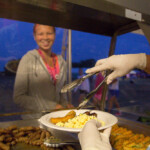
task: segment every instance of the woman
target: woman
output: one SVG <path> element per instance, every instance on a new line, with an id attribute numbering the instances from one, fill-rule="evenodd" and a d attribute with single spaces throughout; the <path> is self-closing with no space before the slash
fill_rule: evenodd
<path id="1" fill-rule="evenodd" d="M 59 109 L 68 106 L 65 95 L 62 95 L 60 92 L 61 89 L 66 82 L 67 72 L 66 63 L 62 57 L 62 56 L 54 54 L 52 51 L 52 46 L 55 40 L 55 28 L 51 26 L 43 25 L 39 24 L 35 24 L 33 30 L 34 34 L 34 38 L 38 46 L 38 49 L 35 49 L 30 51 L 25 54 L 21 60 L 18 68 L 15 82 L 14 93 L 14 101 L 20 106 L 28 110 L 43 111 L 41 110 Z"/>

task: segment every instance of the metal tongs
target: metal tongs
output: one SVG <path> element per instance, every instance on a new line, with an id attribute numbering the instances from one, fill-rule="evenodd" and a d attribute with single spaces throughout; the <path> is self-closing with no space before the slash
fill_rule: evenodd
<path id="1" fill-rule="evenodd" d="M 46 139 L 44 142 L 45 145 L 49 147 L 60 147 L 66 145 L 70 145 L 79 144 L 79 142 L 77 141 L 66 141 L 53 137 L 52 138 Z"/>
<path id="2" fill-rule="evenodd" d="M 78 110 L 84 107 L 95 94 L 104 83 L 106 80 L 108 76 L 109 75 L 105 76 L 105 77 L 101 83 L 93 90 L 88 94 L 78 106 L 76 109 Z"/>
<path id="3" fill-rule="evenodd" d="M 77 86 L 78 86 L 86 79 L 98 73 L 99 72 L 88 74 L 84 76 L 83 77 L 76 80 L 75 80 L 69 84 L 65 85 L 61 90 L 61 93 L 64 93 L 70 91 Z M 106 75 L 102 82 L 92 91 L 89 93 L 79 105 L 76 109 L 78 110 L 79 109 L 83 108 L 94 95 L 96 93 L 106 80 L 108 75 Z"/>
<path id="4" fill-rule="evenodd" d="M 96 74 L 97 74 L 97 72 L 95 73 L 88 74 L 78 79 L 77 79 L 70 83 L 65 85 L 66 86 L 63 86 L 62 90 L 61 88 L 61 93 L 65 93 L 72 90 L 73 89 L 77 86 L 78 86 L 86 79 Z"/>

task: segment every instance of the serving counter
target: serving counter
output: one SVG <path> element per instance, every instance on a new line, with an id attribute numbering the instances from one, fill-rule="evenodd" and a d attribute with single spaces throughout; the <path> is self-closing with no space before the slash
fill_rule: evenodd
<path id="1" fill-rule="evenodd" d="M 68 132 L 64 132 L 56 130 L 51 129 L 47 129 L 47 128 L 39 124 L 38 119 L 33 119 L 31 120 L 20 120 L 16 121 L 2 122 L 0 124 L 0 128 L 6 128 L 10 126 L 15 125 L 18 127 L 25 127 L 29 126 L 40 127 L 45 129 L 51 132 L 51 133 L 54 137 L 69 141 L 71 142 L 76 141 L 77 141 L 77 136 L 74 134 L 72 134 Z M 15 150 L 28 150 L 26 149 L 31 150 L 41 150 L 41 148 L 37 146 L 33 146 L 28 144 L 20 143 L 18 143 L 10 149 Z M 81 149 L 79 144 L 73 146 L 74 149 L 70 149 L 70 150 L 74 150 L 75 149 L 79 150 Z M 61 148 L 57 148 L 57 150 L 64 150 Z M 56 150 L 54 149 L 53 149 L 51 150 Z"/>
<path id="2" fill-rule="evenodd" d="M 126 128 L 131 130 L 135 133 L 141 133 L 145 135 L 146 136 L 150 136 L 150 126 L 137 122 L 133 121 L 118 117 L 118 125 Z M 38 127 L 39 126 L 41 127 L 40 123 L 39 123 L 37 119 L 32 119 L 34 120 L 23 120 L 7 122 L 1 122 L 0 124 L 0 128 L 4 128 L 8 127 L 12 125 L 15 125 L 19 127 L 32 126 Z M 52 134 L 54 136 L 61 139 L 65 139 L 71 141 L 77 141 L 77 134 L 73 133 L 72 133 L 61 131 L 56 130 L 52 129 L 48 129 Z M 14 150 L 18 150 L 20 149 L 24 150 L 26 149 L 31 150 L 29 149 L 36 150 L 40 150 L 40 148 L 38 147 L 25 144 L 18 144 L 11 148 Z M 80 150 L 80 145 L 76 145 L 78 146 L 75 146 L 75 149 Z M 45 127 L 42 126 L 44 129 Z"/>
<path id="3" fill-rule="evenodd" d="M 145 135 L 146 136 L 150 136 L 150 126 L 148 125 L 146 125 L 142 123 L 135 121 L 129 120 L 124 118 L 118 117 L 118 125 L 126 128 L 131 130 L 135 133 L 140 133 Z"/>

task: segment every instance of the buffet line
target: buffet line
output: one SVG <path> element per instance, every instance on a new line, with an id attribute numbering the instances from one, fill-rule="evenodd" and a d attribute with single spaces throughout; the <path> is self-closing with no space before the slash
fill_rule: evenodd
<path id="1" fill-rule="evenodd" d="M 8 149 L 17 150 L 21 149 L 23 150 L 27 150 L 25 149 L 32 150 L 75 150 L 75 149 L 79 150 L 81 149 L 79 143 L 75 145 L 69 145 L 55 148 L 53 147 L 47 147 L 43 144 L 43 140 L 46 138 L 51 138 L 55 137 L 56 138 L 74 142 L 77 142 L 77 134 L 75 133 L 66 132 L 48 128 L 44 126 L 39 123 L 38 119 L 35 119 L 31 120 L 22 120 L 6 122 L 1 122 L 0 125 L 0 149 L 5 150 L 10 150 Z M 147 142 L 150 142 L 150 126 L 137 122 L 118 117 L 118 121 L 117 125 L 113 126 L 111 136 L 110 138 L 112 146 L 117 150 L 121 150 L 123 146 L 127 141 L 132 132 L 134 133 L 134 137 L 133 142 L 130 141 L 130 145 L 128 143 L 128 147 L 129 146 L 135 144 L 134 140 L 139 139 L 143 140 L 147 140 Z M 137 149 L 140 150 L 145 150 L 139 147 Z M 115 136 L 119 134 L 120 132 L 120 136 Z"/>

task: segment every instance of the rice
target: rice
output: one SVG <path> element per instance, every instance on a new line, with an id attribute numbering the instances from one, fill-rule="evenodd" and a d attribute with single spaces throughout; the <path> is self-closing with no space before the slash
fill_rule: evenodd
<path id="1" fill-rule="evenodd" d="M 79 115 L 73 118 L 68 120 L 68 121 L 64 123 L 63 122 L 59 122 L 55 125 L 62 127 L 73 128 L 83 128 L 83 127 L 86 123 L 88 121 L 92 119 L 94 119 L 100 122 L 102 127 L 103 126 L 105 125 L 104 121 L 98 120 L 97 117 L 90 115 L 92 116 L 90 116 L 86 114 L 79 114 Z"/>

